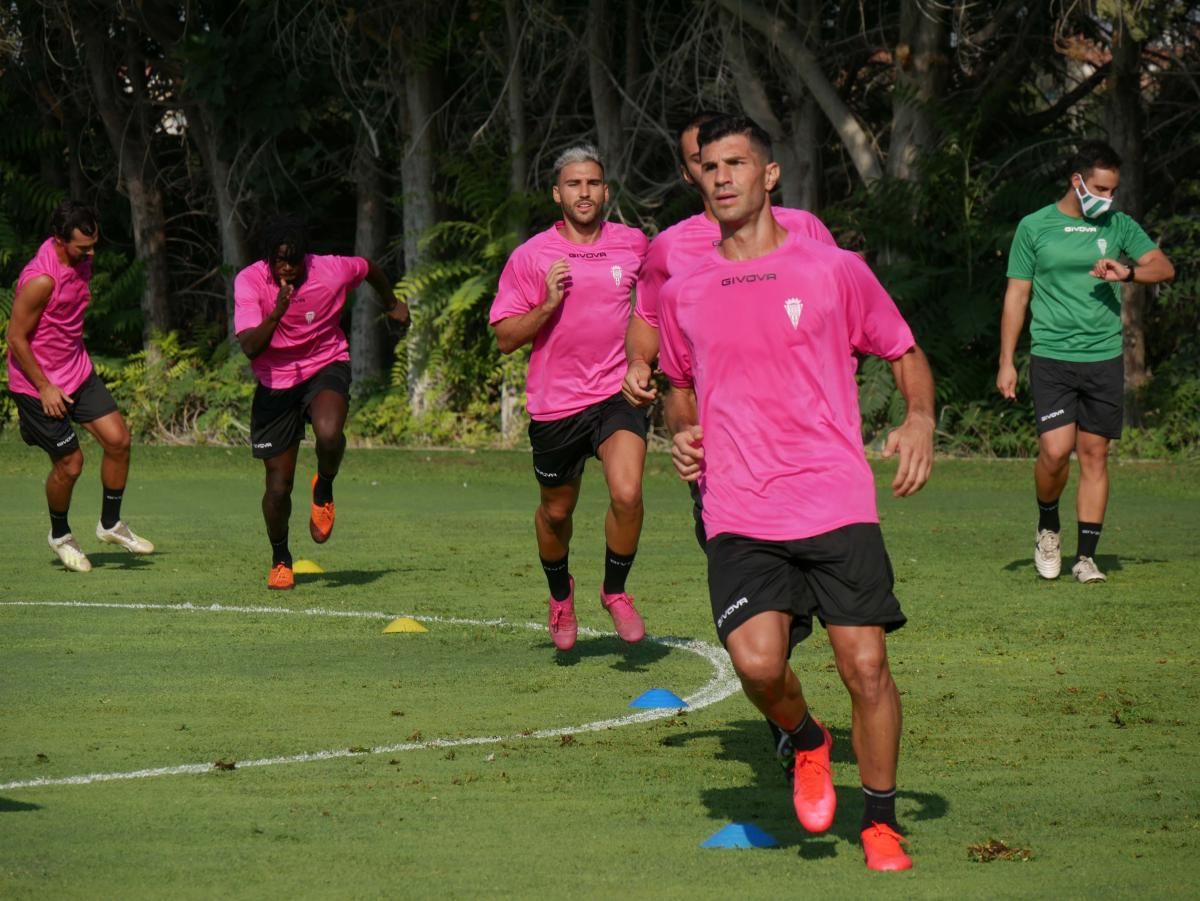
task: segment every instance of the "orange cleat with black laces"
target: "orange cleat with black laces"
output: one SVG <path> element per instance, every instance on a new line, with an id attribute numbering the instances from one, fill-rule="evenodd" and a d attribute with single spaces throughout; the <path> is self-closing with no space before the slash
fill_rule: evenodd
<path id="1" fill-rule="evenodd" d="M 867 868 L 876 871 L 899 871 L 911 869 L 914 863 L 901 846 L 907 841 L 888 825 L 880 823 L 872 823 L 868 828 L 862 831 L 861 836 Z"/>
<path id="2" fill-rule="evenodd" d="M 294 575 L 291 566 L 283 563 L 279 563 L 274 565 L 269 574 L 267 582 L 268 589 L 275 590 L 290 590 L 294 588 Z"/>
<path id="3" fill-rule="evenodd" d="M 311 485 L 314 496 L 311 506 L 310 525 L 310 534 L 314 542 L 319 544 L 327 541 L 333 531 L 335 520 L 335 504 L 331 501 L 324 504 L 318 504 L 315 500 L 315 487 L 319 477 L 314 474 Z"/>
<path id="4" fill-rule="evenodd" d="M 793 771 L 793 799 L 796 815 L 802 826 L 811 833 L 825 832 L 833 824 L 837 799 L 832 780 L 830 753 L 832 746 L 832 737 L 826 728 L 817 721 L 825 739 L 817 748 L 809 750 L 796 750 Z"/>

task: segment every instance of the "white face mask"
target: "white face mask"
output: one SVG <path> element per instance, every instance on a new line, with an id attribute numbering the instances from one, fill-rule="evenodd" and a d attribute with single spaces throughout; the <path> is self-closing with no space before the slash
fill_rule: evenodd
<path id="1" fill-rule="evenodd" d="M 1080 202 L 1082 212 L 1084 217 L 1090 219 L 1096 218 L 1109 211 L 1113 202 L 1113 197 L 1102 197 L 1091 193 L 1087 188 L 1082 175 L 1076 173 L 1082 187 L 1075 187 L 1075 192 Z"/>

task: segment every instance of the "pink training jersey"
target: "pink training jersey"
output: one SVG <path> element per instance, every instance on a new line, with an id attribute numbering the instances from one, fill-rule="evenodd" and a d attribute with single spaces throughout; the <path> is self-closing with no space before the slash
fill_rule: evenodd
<path id="1" fill-rule="evenodd" d="M 618 223 L 606 222 L 596 243 L 577 244 L 563 237 L 561 222 L 529 239 L 514 251 L 503 270 L 489 317 L 490 324 L 528 312 L 546 299 L 545 273 L 555 261 L 565 258 L 570 266 L 569 284 L 561 304 L 534 339 L 526 383 L 527 409 L 532 419 L 543 421 L 562 420 L 620 392 L 625 370 L 624 337 L 631 312 L 631 290 L 638 279 L 648 241 L 641 231 Z"/>
<path id="2" fill-rule="evenodd" d="M 251 368 L 263 387 L 278 389 L 291 387 L 309 378 L 330 363 L 349 359 L 349 344 L 339 322 L 348 292 L 357 288 L 367 276 L 368 262 L 364 258 L 327 255 L 306 255 L 307 279 L 294 294 L 266 349 L 251 361 Z M 235 334 L 257 326 L 274 310 L 279 288 L 266 261 L 259 261 L 240 271 L 235 280 Z"/>
<path id="3" fill-rule="evenodd" d="M 720 227 L 700 213 L 679 222 L 660 233 L 650 244 L 637 287 L 636 315 L 654 328 L 659 328 L 658 314 L 659 296 L 662 288 L 668 279 L 685 274 L 710 256 L 713 250 L 720 242 Z M 834 247 L 836 243 L 831 233 L 818 217 L 807 211 L 783 207 L 772 207 L 773 213 L 777 221 L 787 230 Z"/>
<path id="4" fill-rule="evenodd" d="M 704 454 L 700 484 L 706 534 L 731 533 L 764 540 L 795 540 L 829 532 L 848 524 L 878 521 L 874 481 L 862 445 L 855 353 L 866 353 L 894 361 L 915 345 L 912 333 L 888 294 L 858 255 L 809 240 L 792 232 L 777 250 L 753 260 L 727 261 L 716 252 L 690 273 L 666 284 L 661 305 L 661 366 L 674 386 L 695 388 Z"/>
<path id="5" fill-rule="evenodd" d="M 17 283 L 17 292 L 30 281 L 40 276 L 49 276 L 54 282 L 52 293 L 29 339 L 32 354 L 48 380 L 70 396 L 92 373 L 93 366 L 82 339 L 85 311 L 91 300 L 89 283 L 93 263 L 88 258 L 73 268 L 59 261 L 53 238 L 48 238 L 40 247 L 36 255 L 21 271 Z M 8 356 L 9 389 L 15 393 L 39 396 L 38 390 L 13 357 L 10 349 Z"/>

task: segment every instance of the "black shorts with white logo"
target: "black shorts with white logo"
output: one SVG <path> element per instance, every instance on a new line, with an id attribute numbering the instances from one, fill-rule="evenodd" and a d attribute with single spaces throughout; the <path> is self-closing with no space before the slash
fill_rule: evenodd
<path id="1" fill-rule="evenodd" d="M 718 534 L 707 541 L 708 573 L 711 605 L 718 636 L 724 646 L 733 631 L 755 615 L 771 610 L 792 613 L 789 651 L 811 634 L 814 615 L 824 625 L 853 626 L 880 625 L 889 633 L 907 622 L 893 591 L 893 572 L 878 523 L 855 523 L 803 540 L 767 541 L 729 533 Z"/>
<path id="2" fill-rule="evenodd" d="M 337 361 L 324 367 L 306 380 L 288 388 L 270 389 L 258 384 L 253 398 L 251 416 L 251 441 L 253 458 L 268 459 L 276 456 L 299 444 L 305 433 L 305 423 L 311 421 L 310 405 L 321 391 L 332 390 L 348 397 L 351 383 L 351 368 L 347 361 Z"/>
<path id="3" fill-rule="evenodd" d="M 1124 373 L 1122 357 L 1096 362 L 1070 362 L 1032 355 L 1030 363 L 1030 378 L 1038 435 L 1066 425 L 1076 424 L 1080 430 L 1110 439 L 1120 439 L 1123 422 Z"/>
<path id="4" fill-rule="evenodd" d="M 93 370 L 85 380 L 72 394 L 75 403 L 68 406 L 67 416 L 58 419 L 45 415 L 40 397 L 10 392 L 18 409 L 20 434 L 27 445 L 40 447 L 54 458 L 65 456 L 79 448 L 78 437 L 71 422 L 88 423 L 116 411 L 118 407 L 107 386 Z"/>
<path id="5" fill-rule="evenodd" d="M 569 484 L 581 476 L 588 458 L 596 456 L 600 445 L 615 432 L 623 430 L 633 432 L 645 441 L 648 431 L 648 411 L 633 407 L 618 393 L 577 413 L 559 420 L 530 422 L 528 431 L 533 453 L 533 465 L 537 481 L 543 486 L 554 487 Z"/>

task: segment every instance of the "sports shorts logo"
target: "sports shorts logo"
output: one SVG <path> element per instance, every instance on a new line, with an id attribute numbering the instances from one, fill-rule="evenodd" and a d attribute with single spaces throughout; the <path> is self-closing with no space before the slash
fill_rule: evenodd
<path id="1" fill-rule="evenodd" d="M 622 270 L 621 265 L 613 265 L 610 270 L 614 280 L 614 284 L 619 287 L 621 282 Z"/>
<path id="2" fill-rule="evenodd" d="M 1063 230 L 1066 233 L 1096 233 L 1099 229 L 1095 226 L 1090 226 L 1081 225 L 1077 226 L 1065 226 Z"/>
<path id="3" fill-rule="evenodd" d="M 715 622 L 719 630 L 728 617 L 736 611 L 749 603 L 748 598 L 743 596 L 725 609 Z"/>
<path id="4" fill-rule="evenodd" d="M 742 284 L 777 280 L 776 274 L 772 272 L 766 273 L 752 273 L 727 277 L 722 279 L 720 284 L 723 287 Z"/>
<path id="5" fill-rule="evenodd" d="M 546 472 L 539 469 L 535 466 L 534 468 L 536 474 L 545 478 L 557 478 L 559 473 L 553 472 Z"/>
<path id="6" fill-rule="evenodd" d="M 798 324 L 803 310 L 803 303 L 800 299 L 792 297 L 786 300 L 784 304 L 788 317 L 794 329 L 798 328 Z"/>
<path id="7" fill-rule="evenodd" d="M 1060 409 L 1044 415 L 1040 417 L 1039 421 L 1044 422 L 1065 415 L 1065 409 Z"/>
<path id="8" fill-rule="evenodd" d="M 607 252 L 603 251 L 597 252 L 568 252 L 568 257 L 572 258 L 587 259 L 602 259 L 607 257 Z"/>
<path id="9" fill-rule="evenodd" d="M 72 435 L 56 443 L 55 447 L 62 447 L 68 444 L 72 441 L 77 437 L 73 434 Z"/>
<path id="10" fill-rule="evenodd" d="M 273 443 L 269 441 L 265 442 L 257 443 L 252 444 L 255 449 L 264 449 L 273 447 Z"/>

